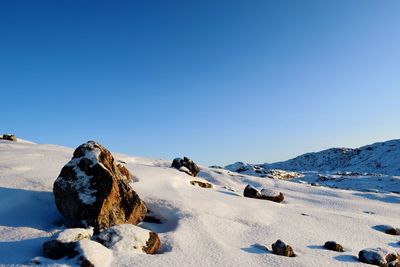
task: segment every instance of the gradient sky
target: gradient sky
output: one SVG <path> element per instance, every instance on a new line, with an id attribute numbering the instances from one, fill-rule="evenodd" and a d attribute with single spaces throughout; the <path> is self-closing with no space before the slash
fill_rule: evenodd
<path id="1" fill-rule="evenodd" d="M 204 165 L 231 163 L 238 160 L 257 163 L 284 160 L 302 153 L 337 146 L 355 147 L 377 141 L 400 138 L 400 1 L 337 0 L 333 1 L 216 1 L 60 1 L 15 1 L 0 1 L 0 131 L 14 133 L 19 137 L 41 143 L 50 143 L 75 147 L 88 140 L 97 140 L 111 150 L 139 156 L 168 159 L 185 155 Z"/>

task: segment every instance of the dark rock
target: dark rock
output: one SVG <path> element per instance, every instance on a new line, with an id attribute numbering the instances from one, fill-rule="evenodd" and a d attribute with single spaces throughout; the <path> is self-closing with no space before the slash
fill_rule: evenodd
<path id="1" fill-rule="evenodd" d="M 211 188 L 213 187 L 212 184 L 208 183 L 209 182 L 204 182 L 193 180 L 189 182 L 193 185 L 197 185 L 204 188 Z"/>
<path id="2" fill-rule="evenodd" d="M 44 253 L 48 258 L 55 259 L 59 259 L 67 256 L 70 258 L 74 257 L 78 254 L 76 251 L 77 241 L 90 239 L 93 233 L 93 229 L 72 228 L 74 229 L 67 229 L 63 231 L 59 232 L 55 238 L 44 243 L 42 247 Z"/>
<path id="3" fill-rule="evenodd" d="M 10 141 L 17 141 L 17 139 L 15 135 L 9 134 L 3 134 L 3 135 L 2 139 Z"/>
<path id="4" fill-rule="evenodd" d="M 50 240 L 46 242 L 45 242 L 42 247 L 43 248 L 43 252 L 45 256 L 51 259 L 60 259 L 67 256 L 67 257 L 71 258 L 77 255 L 76 251 L 75 250 L 76 246 L 76 242 L 67 242 L 65 243 L 58 240 Z"/>
<path id="5" fill-rule="evenodd" d="M 389 250 L 382 248 L 370 248 L 368 249 L 364 249 L 359 252 L 359 261 L 365 263 L 379 266 L 384 267 L 388 267 L 390 262 L 396 261 L 398 259 L 399 255 L 394 251 Z"/>
<path id="6" fill-rule="evenodd" d="M 261 194 L 257 189 L 250 185 L 247 185 L 245 189 L 244 190 L 244 194 L 243 192 L 244 197 L 253 198 L 260 198 Z"/>
<path id="7" fill-rule="evenodd" d="M 54 184 L 53 191 L 55 198 L 57 208 L 64 216 L 70 226 L 93 226 L 96 231 L 118 224 L 125 223 L 137 224 L 142 221 L 146 213 L 146 207 L 135 191 L 131 188 L 124 168 L 118 167 L 111 153 L 105 148 L 99 144 L 93 141 L 89 141 L 76 149 L 70 162 L 64 166 Z"/>
<path id="8" fill-rule="evenodd" d="M 274 254 L 289 257 L 295 257 L 294 251 L 293 250 L 291 246 L 287 245 L 282 241 L 281 240 L 277 240 L 273 245 L 272 243 L 272 250 Z"/>
<path id="9" fill-rule="evenodd" d="M 326 249 L 338 252 L 344 252 L 343 246 L 339 244 L 334 241 L 328 241 L 324 244 L 324 248 L 326 248 Z"/>
<path id="10" fill-rule="evenodd" d="M 172 163 L 171 167 L 187 173 L 188 174 L 195 177 L 200 171 L 199 167 L 190 159 L 186 157 L 182 158 L 175 158 Z"/>
<path id="11" fill-rule="evenodd" d="M 391 235 L 400 235 L 400 229 L 398 228 L 396 228 L 389 226 L 385 229 L 385 233 Z"/>

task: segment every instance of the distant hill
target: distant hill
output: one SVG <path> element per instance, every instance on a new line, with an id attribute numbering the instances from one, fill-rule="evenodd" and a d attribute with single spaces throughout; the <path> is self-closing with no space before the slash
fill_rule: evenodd
<path id="1" fill-rule="evenodd" d="M 362 173 L 374 173 L 394 175 L 400 175 L 400 139 L 381 142 L 354 149 L 350 148 L 332 148 L 318 152 L 307 153 L 286 161 L 273 163 L 255 164 L 251 164 L 240 162 L 225 166 L 225 169 L 232 171 L 260 176 L 264 175 L 269 169 L 278 169 L 290 171 L 342 171 L 346 171 Z"/>

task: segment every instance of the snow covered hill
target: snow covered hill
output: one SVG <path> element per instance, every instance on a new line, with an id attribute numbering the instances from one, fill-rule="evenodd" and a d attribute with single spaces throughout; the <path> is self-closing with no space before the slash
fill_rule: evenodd
<path id="1" fill-rule="evenodd" d="M 132 186 L 153 213 L 162 220 L 162 224 L 145 222 L 138 225 L 160 234 L 161 249 L 154 255 L 102 248 L 109 253 L 100 254 L 93 251 L 100 265 L 119 266 L 366 266 L 357 260 L 358 251 L 368 247 L 382 247 L 399 250 L 399 237 L 386 234 L 379 230 L 381 225 L 387 224 L 399 227 L 400 209 L 400 195 L 392 193 L 376 193 L 334 189 L 290 182 L 284 179 L 267 179 L 232 172 L 227 170 L 202 167 L 197 179 L 213 184 L 213 188 L 203 188 L 189 184 L 193 177 L 170 167 L 171 161 L 147 159 L 113 153 L 116 159 L 126 162 L 126 166 L 135 176 Z M 61 169 L 72 157 L 73 149 L 59 146 L 5 141 L 0 141 L 0 266 L 18 266 L 38 262 L 52 266 L 70 266 L 76 264 L 72 258 L 55 261 L 43 258 L 42 244 L 52 236 L 65 228 L 62 217 L 56 208 L 52 192 L 53 184 Z M 243 190 L 248 183 L 258 188 L 274 189 L 283 193 L 286 199 L 281 203 L 243 197 Z M 292 246 L 297 256 L 292 258 L 274 255 L 268 249 L 277 239 L 281 239 Z M 340 253 L 323 249 L 322 245 L 329 240 L 337 241 L 344 246 L 345 252 Z M 359 155 L 367 155 L 367 149 Z"/>
<path id="2" fill-rule="evenodd" d="M 388 141 L 376 143 L 355 149 L 347 148 L 334 148 L 312 153 L 307 153 L 286 161 L 268 164 L 247 164 L 239 162 L 226 166 L 225 168 L 232 171 L 236 171 L 245 168 L 250 169 L 255 168 L 254 172 L 257 176 L 256 168 L 268 169 L 278 169 L 292 171 L 326 171 L 333 172 L 338 171 L 343 172 L 347 171 L 352 172 L 375 174 L 373 173 L 393 175 L 400 175 L 400 139 Z"/>

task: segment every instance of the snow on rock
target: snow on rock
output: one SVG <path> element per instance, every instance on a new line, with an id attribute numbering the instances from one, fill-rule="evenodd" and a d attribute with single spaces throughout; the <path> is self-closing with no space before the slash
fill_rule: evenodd
<path id="1" fill-rule="evenodd" d="M 359 259 L 361 262 L 376 265 L 383 267 L 387 267 L 389 262 L 391 262 L 397 260 L 399 256 L 394 250 L 383 248 L 367 248 L 369 249 L 364 249 L 359 252 Z"/>
<path id="2" fill-rule="evenodd" d="M 146 213 L 146 207 L 135 191 L 131 187 L 125 170 L 121 171 L 121 166 L 118 166 L 111 153 L 101 145 L 93 141 L 89 141 L 76 149 L 71 160 L 63 167 L 59 176 L 55 181 L 53 189 L 57 208 L 65 217 L 71 226 L 94 226 L 97 230 L 120 223 L 129 223 L 136 224 L 142 221 Z"/>
<path id="3" fill-rule="evenodd" d="M 77 242 L 77 246 L 76 251 L 78 252 L 78 256 L 76 256 L 80 265 L 84 266 L 107 267 L 110 266 L 113 259 L 113 255 L 112 251 L 108 249 L 99 243 L 94 241 L 88 240 L 82 240 Z"/>
<path id="4" fill-rule="evenodd" d="M 190 159 L 186 157 L 182 158 L 175 158 L 172 163 L 170 167 L 175 168 L 192 176 L 197 176 L 200 171 L 199 167 Z"/>
<path id="5" fill-rule="evenodd" d="M 284 196 L 281 192 L 271 189 L 262 189 L 261 192 L 261 194 L 259 198 L 262 199 L 273 201 L 278 203 L 283 201 L 284 200 Z"/>
<path id="6" fill-rule="evenodd" d="M 123 224 L 119 225 L 113 226 L 101 232 L 96 238 L 97 240 L 105 246 L 119 252 L 124 251 L 131 251 L 141 253 L 154 254 L 160 246 L 160 240 L 157 234 L 148 230 L 139 227 L 134 225 L 128 224 Z"/>

